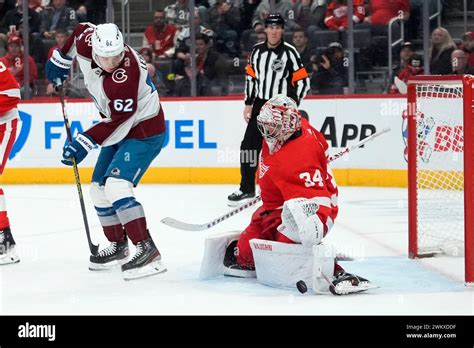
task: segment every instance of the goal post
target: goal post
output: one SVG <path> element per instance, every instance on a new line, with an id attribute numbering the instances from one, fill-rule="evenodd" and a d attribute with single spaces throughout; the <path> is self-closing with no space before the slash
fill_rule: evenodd
<path id="1" fill-rule="evenodd" d="M 408 205 L 409 229 L 409 258 L 425 257 L 443 253 L 458 256 L 464 255 L 465 267 L 465 281 L 467 285 L 474 285 L 474 121 L 473 101 L 474 75 L 446 75 L 444 76 L 416 76 L 408 80 Z"/>

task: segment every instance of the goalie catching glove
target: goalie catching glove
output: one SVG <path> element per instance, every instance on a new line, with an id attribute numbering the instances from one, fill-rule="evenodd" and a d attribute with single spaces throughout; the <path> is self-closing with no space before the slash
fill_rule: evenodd
<path id="1" fill-rule="evenodd" d="M 303 244 L 306 247 L 311 247 L 320 243 L 324 235 L 324 225 L 317 214 L 316 214 L 319 209 L 319 206 L 315 198 L 311 199 L 301 198 L 296 198 L 285 201 L 281 215 L 282 223 L 277 229 L 281 233 L 294 242 Z"/>

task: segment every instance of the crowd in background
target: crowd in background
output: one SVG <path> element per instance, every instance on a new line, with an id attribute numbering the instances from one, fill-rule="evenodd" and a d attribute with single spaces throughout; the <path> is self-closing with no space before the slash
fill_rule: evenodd
<path id="1" fill-rule="evenodd" d="M 394 78 L 384 91 L 391 93 L 403 93 L 405 83 L 410 76 L 423 74 L 423 46 L 412 43 L 420 41 L 422 29 L 422 0 L 353 0 L 353 17 L 348 19 L 347 0 L 275 0 L 275 10 L 285 17 L 285 40 L 296 47 L 310 76 L 312 94 L 341 94 L 347 92 L 349 65 L 347 57 L 347 31 L 350 19 L 360 37 L 355 38 L 355 71 L 368 71 L 379 67 L 388 69 L 387 26 L 391 18 L 398 17 L 405 23 L 405 40 L 394 56 L 397 65 L 393 71 Z M 197 95 L 221 95 L 241 93 L 244 83 L 244 71 L 247 59 L 254 44 L 266 40 L 263 21 L 270 12 L 270 0 L 195 0 L 194 25 L 196 36 L 196 67 Z M 14 73 L 23 91 L 29 87 L 31 94 L 38 96 L 55 94 L 54 89 L 44 81 L 44 63 L 55 48 L 62 46 L 77 23 L 87 21 L 97 24 L 105 22 L 106 0 L 29 0 L 29 42 L 30 86 L 24 86 L 23 71 L 23 41 L 22 34 L 23 0 L 0 0 L 0 60 Z M 155 11 L 143 34 L 142 47 L 135 47 L 148 63 L 148 71 L 162 96 L 189 96 L 193 70 L 191 68 L 189 12 L 188 0 L 179 0 Z M 474 32 L 468 32 L 459 38 L 453 38 L 446 29 L 432 25 L 430 45 L 430 74 L 459 74 L 474 73 Z M 70 97 L 83 97 L 85 92 L 71 83 L 67 90 Z M 444 9 L 460 8 L 462 1 L 443 1 Z M 431 9 L 436 0 L 429 0 Z"/>

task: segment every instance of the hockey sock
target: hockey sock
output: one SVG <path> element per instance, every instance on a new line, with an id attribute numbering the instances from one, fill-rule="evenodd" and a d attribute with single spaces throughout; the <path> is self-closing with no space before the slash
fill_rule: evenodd
<path id="1" fill-rule="evenodd" d="M 122 225 L 113 207 L 99 207 L 95 206 L 95 208 L 104 232 L 107 238 L 110 242 L 114 242 L 123 241 L 125 236 Z"/>
<path id="2" fill-rule="evenodd" d="M 124 227 L 127 232 L 128 237 L 129 237 L 133 244 L 137 244 L 139 242 L 147 239 L 150 237 L 149 233 L 147 229 L 147 225 L 142 205 L 136 201 L 134 197 L 127 197 L 119 200 L 113 203 L 113 206 L 121 223 Z"/>

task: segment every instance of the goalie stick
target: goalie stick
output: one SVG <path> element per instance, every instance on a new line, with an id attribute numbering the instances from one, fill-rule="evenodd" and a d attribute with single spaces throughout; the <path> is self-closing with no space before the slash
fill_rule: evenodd
<path id="1" fill-rule="evenodd" d="M 182 230 L 191 231 L 201 231 L 206 230 L 237 214 L 246 209 L 260 202 L 261 200 L 261 196 L 257 196 L 250 201 L 207 223 L 199 224 L 193 224 L 180 221 L 176 219 L 170 217 L 166 217 L 161 220 L 162 223 L 171 227 Z M 328 158 L 328 163 L 333 161 L 361 146 L 379 136 L 390 131 L 390 128 L 385 128 L 381 131 L 373 134 L 353 145 L 345 148 L 339 152 L 333 155 Z"/>

